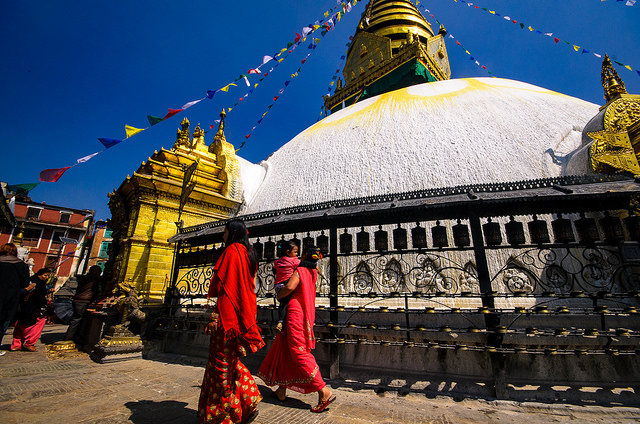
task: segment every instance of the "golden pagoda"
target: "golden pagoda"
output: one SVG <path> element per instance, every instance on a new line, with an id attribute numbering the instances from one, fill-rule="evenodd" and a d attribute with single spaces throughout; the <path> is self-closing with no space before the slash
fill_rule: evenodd
<path id="1" fill-rule="evenodd" d="M 628 95 L 624 83 L 612 65 L 609 58 L 606 54 L 603 62 L 601 76 L 605 99 L 607 103 L 601 107 L 599 112 L 587 125 L 584 132 L 590 139 L 594 140 L 590 148 L 591 167 L 595 173 L 602 173 L 626 172 L 636 175 L 640 175 L 640 95 Z"/>
<path id="2" fill-rule="evenodd" d="M 207 146 L 204 140 L 204 132 L 198 124 L 191 137 L 188 119 L 183 120 L 172 149 L 156 151 L 132 176 L 128 176 L 118 189 L 109 194 L 109 205 L 112 215 L 108 226 L 114 231 L 111 256 L 114 283 L 132 282 L 141 296 L 150 305 L 162 303 L 170 280 L 175 246 L 167 241 L 176 231 L 176 226 L 192 226 L 215 220 L 226 219 L 236 215 L 242 203 L 242 187 L 240 179 L 238 161 L 233 146 L 226 141 L 224 133 L 224 110 L 219 128 L 211 144 Z"/>
<path id="3" fill-rule="evenodd" d="M 451 74 L 444 39 L 447 31 L 441 26 L 436 34 L 417 8 L 409 0 L 370 0 L 363 13 L 348 51 L 345 65 L 343 71 L 344 82 L 339 78 L 334 95 L 325 97 L 325 109 L 334 112 L 359 101 L 380 94 L 416 84 L 449 79 Z"/>

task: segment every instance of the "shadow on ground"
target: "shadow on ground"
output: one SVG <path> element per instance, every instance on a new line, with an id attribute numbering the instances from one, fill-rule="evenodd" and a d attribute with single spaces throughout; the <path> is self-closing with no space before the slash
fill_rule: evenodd
<path id="1" fill-rule="evenodd" d="M 189 403 L 170 400 L 162 401 L 158 402 L 149 400 L 142 400 L 138 401 L 125 403 L 125 406 L 131 410 L 131 414 L 129 421 L 136 424 L 144 424 L 167 423 L 175 424 L 188 423 L 192 424 L 197 422 L 197 411 L 186 407 Z"/>

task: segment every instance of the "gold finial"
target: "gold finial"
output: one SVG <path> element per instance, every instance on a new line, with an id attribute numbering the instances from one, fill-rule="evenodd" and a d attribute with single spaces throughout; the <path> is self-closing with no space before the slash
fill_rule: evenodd
<path id="1" fill-rule="evenodd" d="M 186 116 L 181 123 L 181 129 L 178 129 L 176 137 L 176 141 L 173 147 L 174 149 L 180 146 L 185 146 L 190 147 L 190 141 L 189 126 L 190 124 Z"/>
<path id="2" fill-rule="evenodd" d="M 221 137 L 224 137 L 224 123 L 226 115 L 224 108 L 220 114 L 220 118 L 221 118 L 219 127 L 217 132 L 215 136 L 214 135 L 214 139 Z"/>
<path id="3" fill-rule="evenodd" d="M 608 102 L 622 94 L 626 94 L 627 92 L 624 83 L 613 66 L 607 54 L 606 53 L 603 61 L 601 75 L 601 80 L 604 91 L 604 99 Z"/>
<path id="4" fill-rule="evenodd" d="M 447 35 L 447 32 L 445 28 L 441 23 L 439 29 L 438 34 L 441 34 L 443 37 Z"/>

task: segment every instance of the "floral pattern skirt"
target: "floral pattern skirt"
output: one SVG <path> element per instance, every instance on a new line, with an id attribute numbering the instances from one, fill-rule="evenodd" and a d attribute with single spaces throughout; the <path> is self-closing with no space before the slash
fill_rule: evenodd
<path id="1" fill-rule="evenodd" d="M 221 324 L 211 336 L 209 359 L 206 367 L 199 400 L 198 415 L 200 423 L 240 423 L 256 408 L 262 397 L 256 384 L 248 369 L 239 361 L 239 357 L 246 355 L 246 349 L 238 344 L 236 337 L 225 341 L 225 334 Z"/>

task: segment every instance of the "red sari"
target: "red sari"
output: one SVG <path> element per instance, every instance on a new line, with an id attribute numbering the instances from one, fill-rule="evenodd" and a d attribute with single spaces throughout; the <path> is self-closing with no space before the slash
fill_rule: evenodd
<path id="1" fill-rule="evenodd" d="M 239 361 L 239 357 L 255 352 L 264 346 L 256 321 L 257 309 L 254 274 L 251 269 L 246 247 L 238 243 L 234 243 L 226 248 L 214 268 L 215 274 L 210 284 L 209 297 L 218 297 L 217 309 L 218 321 L 217 329 L 211 334 L 209 357 L 204 376 L 199 401 L 198 414 L 200 423 L 241 423 L 256 407 L 262 398 L 255 382 L 247 368 Z"/>
<path id="2" fill-rule="evenodd" d="M 288 304 L 284 332 L 277 334 L 275 339 L 261 366 L 257 375 L 269 386 L 279 385 L 301 393 L 309 393 L 316 392 L 324 388 L 326 384 L 322 378 L 316 361 L 310 350 L 315 348 L 315 337 L 313 331 L 313 327 L 315 319 L 315 300 L 317 273 L 315 269 L 299 267 L 297 271 L 300 278 L 300 282 L 292 293 L 292 297 Z"/>

